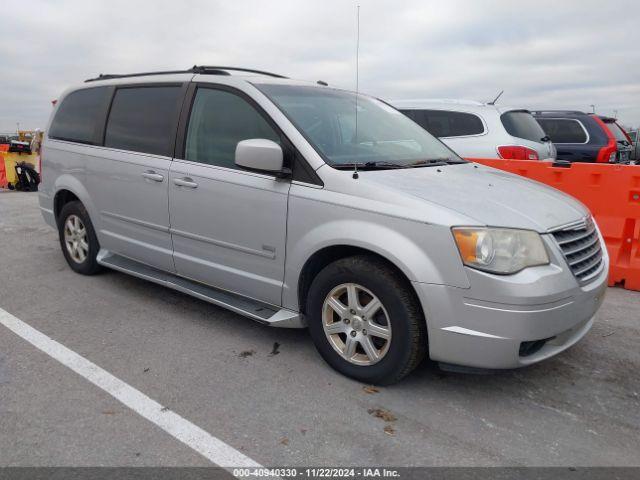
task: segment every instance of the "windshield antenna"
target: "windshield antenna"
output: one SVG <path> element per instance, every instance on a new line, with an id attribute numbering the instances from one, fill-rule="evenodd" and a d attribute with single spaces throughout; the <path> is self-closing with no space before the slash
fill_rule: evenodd
<path id="1" fill-rule="evenodd" d="M 500 97 L 501 97 L 504 92 L 504 90 L 502 90 L 495 98 L 494 100 L 488 103 L 488 105 L 495 105 L 495 104 Z"/>
<path id="2" fill-rule="evenodd" d="M 356 85 L 355 108 L 355 133 L 354 137 L 356 142 L 358 141 L 358 106 L 359 84 L 359 45 L 360 5 L 357 5 L 357 30 L 356 53 Z M 357 159 L 354 163 L 353 179 L 358 179 L 359 175 L 357 165 Z"/>

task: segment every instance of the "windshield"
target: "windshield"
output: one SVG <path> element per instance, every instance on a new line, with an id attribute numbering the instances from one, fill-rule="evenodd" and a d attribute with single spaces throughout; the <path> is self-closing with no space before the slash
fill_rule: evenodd
<path id="1" fill-rule="evenodd" d="M 433 136 L 395 109 L 378 100 L 362 95 L 357 95 L 357 108 L 355 92 L 308 86 L 262 84 L 256 86 L 272 100 L 315 148 L 329 165 L 338 168 L 355 164 L 364 166 L 397 167 L 422 166 L 437 163 L 459 163 L 464 161 Z"/>
<path id="2" fill-rule="evenodd" d="M 546 134 L 540 125 L 528 111 L 510 111 L 501 115 L 501 120 L 505 128 L 510 135 L 527 140 L 537 142 L 541 142 L 546 136 Z"/>

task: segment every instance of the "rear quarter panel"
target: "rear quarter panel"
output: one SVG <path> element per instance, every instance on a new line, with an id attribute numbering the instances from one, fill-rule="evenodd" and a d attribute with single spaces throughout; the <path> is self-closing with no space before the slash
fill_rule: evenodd
<path id="1" fill-rule="evenodd" d="M 486 133 L 482 135 L 462 137 L 457 137 L 441 138 L 440 140 L 460 156 L 464 158 L 497 158 L 497 153 L 495 141 L 489 133 Z"/>
<path id="2" fill-rule="evenodd" d="M 94 147 L 57 140 L 45 139 L 42 150 L 42 159 L 43 182 L 39 189 L 39 199 L 40 207 L 48 224 L 55 227 L 55 221 L 52 224 L 55 195 L 62 190 L 67 190 L 75 194 L 87 210 L 97 233 L 100 228 L 96 207 L 86 187 L 86 169 L 87 159 Z"/>

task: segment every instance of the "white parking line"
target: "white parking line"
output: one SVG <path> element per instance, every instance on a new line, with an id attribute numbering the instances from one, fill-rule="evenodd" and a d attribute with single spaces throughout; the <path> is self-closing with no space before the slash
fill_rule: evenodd
<path id="1" fill-rule="evenodd" d="M 167 409 L 157 402 L 95 364 L 0 308 L 0 323 L 37 348 L 94 384 L 140 415 L 153 423 L 218 466 L 225 468 L 242 467 L 262 467 L 258 463 L 179 415 Z"/>

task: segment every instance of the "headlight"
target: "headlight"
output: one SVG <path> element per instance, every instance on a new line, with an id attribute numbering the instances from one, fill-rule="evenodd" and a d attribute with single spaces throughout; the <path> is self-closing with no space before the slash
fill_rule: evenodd
<path id="1" fill-rule="evenodd" d="M 525 268 L 538 265 L 544 265 L 549 263 L 548 255 L 540 235 L 534 231 L 499 228 L 487 228 L 457 227 L 452 229 L 456 243 L 465 265 L 481 270 L 499 274 L 510 274 L 518 272 Z"/>

